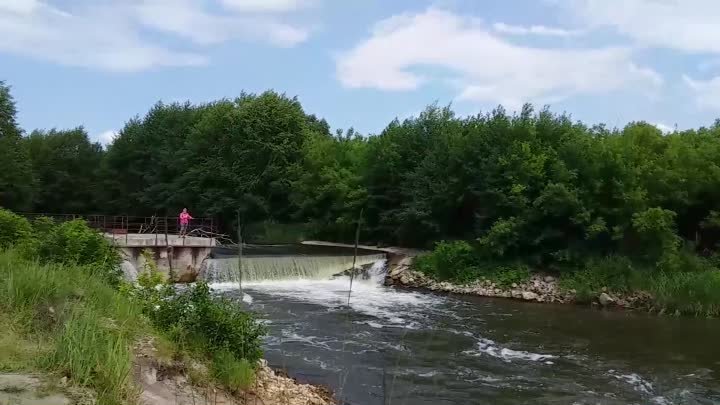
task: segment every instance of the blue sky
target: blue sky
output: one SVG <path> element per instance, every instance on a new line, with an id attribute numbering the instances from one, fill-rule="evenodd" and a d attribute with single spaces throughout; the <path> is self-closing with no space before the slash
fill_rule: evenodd
<path id="1" fill-rule="evenodd" d="M 19 122 L 24 129 L 85 126 L 92 138 L 106 142 L 131 117 L 144 114 L 157 100 L 202 102 L 235 96 L 244 90 L 254 92 L 272 89 L 299 97 L 307 112 L 326 118 L 335 129 L 353 127 L 365 134 L 377 133 L 393 118 L 415 115 L 430 103 L 452 104 L 459 114 L 474 114 L 502 104 L 512 111 L 526 102 L 550 106 L 556 112 L 566 111 L 582 121 L 620 126 L 632 120 L 645 120 L 664 128 L 709 126 L 720 114 L 720 1 L 714 0 L 162 0 L 0 0 L 0 79 L 11 85 L 19 110 Z"/>

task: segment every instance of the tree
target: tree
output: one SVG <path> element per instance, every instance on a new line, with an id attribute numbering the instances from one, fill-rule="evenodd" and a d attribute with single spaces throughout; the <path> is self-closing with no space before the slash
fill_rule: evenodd
<path id="1" fill-rule="evenodd" d="M 20 211 L 29 209 L 32 203 L 34 185 L 30 161 L 25 146 L 22 141 L 22 133 L 16 122 L 16 109 L 14 100 L 10 93 L 10 88 L 0 81 L 0 206 Z"/>

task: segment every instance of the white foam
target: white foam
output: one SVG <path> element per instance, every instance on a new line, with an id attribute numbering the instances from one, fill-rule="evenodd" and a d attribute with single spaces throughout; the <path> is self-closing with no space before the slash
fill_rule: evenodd
<path id="1" fill-rule="evenodd" d="M 541 362 L 549 365 L 554 364 L 550 359 L 556 358 L 557 356 L 546 354 L 541 354 L 524 351 L 515 350 L 499 346 L 497 343 L 489 339 L 481 338 L 478 341 L 478 349 L 476 350 L 465 351 L 464 354 L 479 356 L 482 355 L 489 355 L 493 357 L 498 358 L 506 362 L 511 362 L 514 360 Z"/>
<path id="2" fill-rule="evenodd" d="M 652 395 L 654 391 L 654 388 L 652 383 L 644 379 L 639 375 L 635 373 L 623 374 L 617 374 L 614 370 L 610 370 L 609 372 L 611 376 L 632 386 L 635 391 L 648 395 Z"/>
<path id="3" fill-rule="evenodd" d="M 386 287 L 381 284 L 384 278 L 384 260 L 375 263 L 369 273 L 370 279 L 355 278 L 352 283 L 352 290 L 349 295 L 350 308 L 355 311 L 375 318 L 369 326 L 398 327 L 413 329 L 421 328 L 424 318 L 423 309 L 431 308 L 442 301 L 440 297 L 415 292 L 399 291 Z M 350 288 L 350 277 L 340 277 L 332 280 L 288 280 L 251 282 L 242 284 L 245 290 L 258 292 L 270 295 L 284 297 L 303 302 L 324 306 L 333 311 L 343 308 L 348 304 L 348 295 Z M 217 283 L 210 286 L 215 290 L 219 291 L 238 290 L 238 283 Z"/>

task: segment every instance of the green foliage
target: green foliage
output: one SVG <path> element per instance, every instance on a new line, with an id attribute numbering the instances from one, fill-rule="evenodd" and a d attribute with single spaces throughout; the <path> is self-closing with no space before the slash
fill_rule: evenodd
<path id="1" fill-rule="evenodd" d="M 576 291 L 576 297 L 579 302 L 591 302 L 604 288 L 611 292 L 621 293 L 628 292 L 633 289 L 636 284 L 637 280 L 641 278 L 630 259 L 622 256 L 609 256 L 597 259 L 595 258 L 588 260 L 583 269 L 562 276 L 560 280 L 560 286 L 567 290 L 572 290 Z"/>
<path id="2" fill-rule="evenodd" d="M 432 253 L 417 257 L 414 264 L 416 269 L 439 280 L 466 283 L 482 278 L 491 280 L 501 287 L 509 287 L 513 284 L 520 284 L 528 280 L 530 276 L 530 271 L 527 265 L 517 262 L 486 260 L 481 259 L 476 250 L 465 241 L 455 241 L 453 242 L 439 242 Z"/>
<path id="3" fill-rule="evenodd" d="M 0 208 L 0 250 L 5 249 L 11 246 L 21 244 L 32 236 L 32 228 L 29 222 L 24 218 L 9 211 Z"/>
<path id="4" fill-rule="evenodd" d="M 99 402 L 119 405 L 125 402 L 120 399 L 130 398 L 133 392 L 130 383 L 130 373 L 132 365 L 130 349 L 131 345 L 128 337 L 116 331 L 112 320 L 104 319 L 96 312 L 88 308 L 78 307 L 71 311 L 56 340 L 55 348 L 50 357 L 46 360 L 48 368 L 54 369 L 71 378 L 78 384 L 98 389 Z"/>
<path id="5" fill-rule="evenodd" d="M 99 208 L 99 171 L 103 154 L 102 145 L 91 142 L 84 128 L 79 127 L 69 130 L 33 131 L 24 141 L 32 166 L 36 189 L 32 204 L 34 212 L 63 213 L 96 213 Z"/>
<path id="6" fill-rule="evenodd" d="M 225 387 L 234 392 L 244 391 L 251 387 L 255 379 L 254 366 L 245 359 L 237 360 L 230 350 L 222 350 L 213 356 L 212 366 L 212 370 L 213 377 Z"/>
<path id="7" fill-rule="evenodd" d="M 451 280 L 456 281 L 468 281 L 476 278 L 475 268 L 477 261 L 474 250 L 470 244 L 464 241 L 459 241 L 447 242 L 443 241 L 438 243 L 432 253 L 417 257 L 414 264 L 417 270 L 443 281 Z"/>
<path id="8" fill-rule="evenodd" d="M 249 313 L 242 311 L 237 304 L 224 298 L 212 297 L 207 284 L 200 282 L 191 287 L 186 291 L 172 296 L 165 299 L 149 314 L 154 323 L 161 329 L 169 332 L 174 340 L 180 344 L 192 350 L 198 350 L 209 355 L 225 350 L 229 351 L 237 359 L 246 359 L 253 365 L 262 357 L 261 338 L 265 332 L 265 328 Z"/>
<path id="9" fill-rule="evenodd" d="M 0 207 L 16 210 L 25 210 L 31 207 L 35 187 L 31 163 L 26 146 L 23 142 L 21 129 L 17 126 L 16 119 L 17 110 L 9 88 L 4 82 L 0 80 Z"/>
<path id="10" fill-rule="evenodd" d="M 114 247 L 98 232 L 88 227 L 85 221 L 78 219 L 61 223 L 52 227 L 46 232 L 38 235 L 38 245 L 37 256 L 41 261 L 62 263 L 72 265 L 87 266 L 91 271 L 100 275 L 113 285 L 118 285 L 121 277 L 120 264 L 120 256 Z"/>
<path id="11" fill-rule="evenodd" d="M 653 295 L 657 306 L 669 312 L 700 316 L 720 316 L 720 271 L 715 270 L 700 272 L 661 272 L 651 278 L 649 290 Z"/>
<path id="12" fill-rule="evenodd" d="M 11 368 L 16 371 L 32 371 L 40 368 L 67 376 L 75 383 L 91 387 L 97 391 L 99 404 L 124 404 L 133 397 L 133 390 L 130 382 L 131 358 L 130 354 L 131 342 L 146 329 L 139 307 L 121 295 L 101 278 L 95 276 L 85 268 L 74 265 L 49 264 L 43 265 L 33 261 L 28 261 L 15 251 L 0 252 L 0 310 L 15 341 L 11 342 L 0 340 L 4 354 L 0 356 L 0 368 Z"/>

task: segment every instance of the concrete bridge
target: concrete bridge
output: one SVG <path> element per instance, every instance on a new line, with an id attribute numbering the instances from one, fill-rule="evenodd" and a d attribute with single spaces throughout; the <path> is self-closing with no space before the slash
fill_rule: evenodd
<path id="1" fill-rule="evenodd" d="M 217 246 L 217 240 L 212 237 L 189 236 L 181 237 L 177 235 L 160 234 L 116 233 L 104 233 L 104 237 L 119 249 L 123 257 L 123 269 L 126 274 L 139 274 L 146 263 L 142 253 L 145 250 L 149 251 L 157 264 L 159 269 L 166 274 L 173 274 L 175 282 L 194 282 L 204 261 L 209 257 L 213 247 Z"/>

